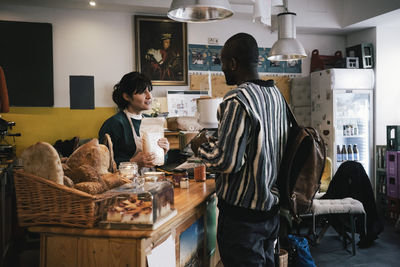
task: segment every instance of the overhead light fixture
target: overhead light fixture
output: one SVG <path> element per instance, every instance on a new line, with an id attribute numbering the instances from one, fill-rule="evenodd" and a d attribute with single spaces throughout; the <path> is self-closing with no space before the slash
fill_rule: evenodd
<path id="1" fill-rule="evenodd" d="M 268 55 L 268 60 L 273 61 L 289 61 L 302 59 L 308 57 L 303 47 L 300 42 L 296 38 L 296 29 L 295 25 L 294 20 L 296 13 L 288 12 L 277 14 L 278 18 L 278 39 L 273 45 Z"/>
<path id="2" fill-rule="evenodd" d="M 167 14 L 169 18 L 177 21 L 184 22 L 208 22 L 212 21 L 221 20 L 232 16 L 233 12 L 228 1 L 229 0 L 173 0 L 170 9 Z"/>
<path id="3" fill-rule="evenodd" d="M 89 2 L 90 6 L 94 6 L 92 7 L 96 6 L 96 2 L 95 1 L 91 1 Z"/>

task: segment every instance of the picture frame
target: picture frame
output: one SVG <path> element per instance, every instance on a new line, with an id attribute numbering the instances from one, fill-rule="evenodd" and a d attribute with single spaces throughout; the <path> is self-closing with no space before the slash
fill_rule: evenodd
<path id="1" fill-rule="evenodd" d="M 186 23 L 174 21 L 167 17 L 157 16 L 152 16 L 134 15 L 135 27 L 135 42 L 136 70 L 142 73 L 150 78 L 153 85 L 164 85 L 171 86 L 188 85 L 187 44 L 187 27 Z"/>

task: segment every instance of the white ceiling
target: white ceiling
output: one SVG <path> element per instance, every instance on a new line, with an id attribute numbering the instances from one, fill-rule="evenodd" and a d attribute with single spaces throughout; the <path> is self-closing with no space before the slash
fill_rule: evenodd
<path id="1" fill-rule="evenodd" d="M 82 9 L 121 12 L 140 14 L 147 14 L 166 15 L 172 0 L 96 0 L 97 4 L 96 7 L 91 7 L 88 0 L 0 0 L 0 3 L 15 5 L 34 6 L 42 7 L 61 8 Z M 329 27 L 317 25 L 304 25 L 298 24 L 298 33 L 312 33 L 345 34 L 351 31 L 372 27 L 386 25 L 384 26 L 400 27 L 400 9 L 399 10 L 396 5 L 386 8 L 390 11 L 383 14 L 370 14 L 368 18 L 348 26 L 344 27 Z M 358 5 L 361 0 L 293 0 L 288 2 L 288 6 L 290 11 L 292 6 L 296 9 L 298 21 L 303 21 L 308 17 L 307 10 L 319 8 L 330 8 L 328 12 L 336 16 L 338 20 L 343 19 L 343 13 L 347 13 L 343 9 L 351 3 Z M 229 0 L 237 18 L 252 19 L 253 7 L 253 0 Z M 385 0 L 376 1 L 374 0 L 362 0 L 362 4 L 358 9 L 357 5 L 354 9 L 362 13 L 364 8 L 370 13 L 374 11 L 378 2 L 385 2 Z M 386 0 L 387 3 L 400 2 L 400 0 Z M 280 13 L 279 9 L 274 8 L 273 13 Z"/>

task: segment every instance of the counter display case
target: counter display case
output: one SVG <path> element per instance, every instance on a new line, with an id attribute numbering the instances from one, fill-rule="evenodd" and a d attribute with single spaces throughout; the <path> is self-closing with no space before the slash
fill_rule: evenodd
<path id="1" fill-rule="evenodd" d="M 159 182 L 146 182 L 143 187 L 137 187 L 133 184 L 126 184 L 115 189 L 111 190 L 106 193 L 107 197 L 100 203 L 101 217 L 100 227 L 110 229 L 129 229 L 135 226 L 140 227 L 151 227 L 154 229 L 154 225 L 160 225 L 160 222 L 176 214 L 174 207 L 174 191 L 173 186 L 170 182 L 164 181 Z"/>

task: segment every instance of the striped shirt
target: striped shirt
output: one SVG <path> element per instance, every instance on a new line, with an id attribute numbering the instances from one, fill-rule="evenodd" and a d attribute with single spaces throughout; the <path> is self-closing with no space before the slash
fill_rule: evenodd
<path id="1" fill-rule="evenodd" d="M 199 155 L 210 169 L 219 173 L 216 179 L 216 189 L 218 197 L 223 199 L 227 204 L 259 211 L 269 211 L 273 205 L 279 203 L 277 193 L 271 191 L 272 187 L 277 179 L 278 171 L 288 136 L 288 121 L 285 100 L 275 85 L 273 80 L 266 81 L 256 80 L 250 82 L 246 82 L 227 93 L 219 107 L 217 115 L 219 123 L 218 130 L 218 138 L 213 138 L 199 148 Z"/>

